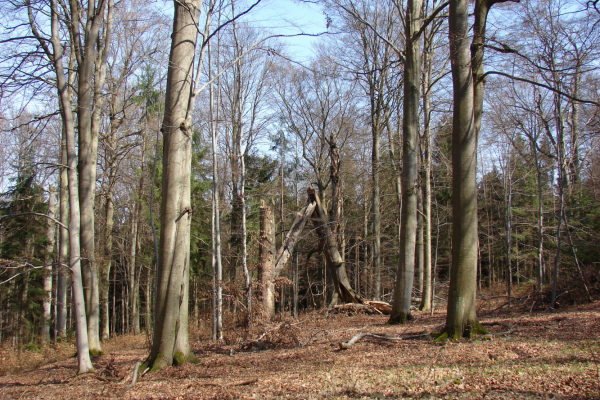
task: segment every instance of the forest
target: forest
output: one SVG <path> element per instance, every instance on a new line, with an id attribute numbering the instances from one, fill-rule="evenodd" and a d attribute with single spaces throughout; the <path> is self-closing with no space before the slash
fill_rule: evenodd
<path id="1" fill-rule="evenodd" d="M 582 364 L 566 373 L 553 358 L 559 394 L 568 398 L 600 397 L 598 366 L 600 362 L 600 59 L 600 4 L 593 0 L 177 0 L 172 2 L 147 0 L 0 0 L 0 239 L 0 359 L 8 360 L 0 375 L 18 371 L 41 374 L 43 362 L 67 363 L 61 379 L 52 370 L 52 384 L 78 388 L 68 396 L 80 398 L 91 381 L 104 385 L 91 391 L 101 398 L 127 392 L 134 398 L 154 398 L 148 382 L 154 376 L 204 376 L 193 366 L 224 368 L 209 379 L 235 374 L 232 381 L 199 384 L 207 391 L 187 396 L 160 390 L 157 398 L 247 398 L 246 386 L 266 385 L 259 398 L 393 398 L 450 395 L 473 399 L 494 387 L 490 382 L 468 386 L 464 371 L 445 380 L 429 376 L 434 364 L 393 379 L 386 389 L 360 388 L 361 372 L 379 375 L 388 367 L 365 365 L 360 361 L 387 352 L 408 365 L 431 351 L 444 352 L 447 372 L 456 364 L 517 358 L 535 342 L 537 354 L 564 355 L 551 346 L 567 337 L 577 342 L 565 351 Z M 232 372 L 228 359 L 299 347 L 298 363 L 310 371 L 310 358 L 332 358 L 330 345 L 341 358 L 362 351 L 355 372 L 326 373 L 329 384 L 312 393 L 296 387 L 273 393 L 263 375 L 238 383 L 243 371 Z M 44 374 L 0 382 L 0 392 L 39 397 Z M 529 389 L 502 388 L 509 398 L 549 395 L 543 381 Z M 255 356 L 239 363 L 272 363 L 271 356 Z M 349 388 L 344 376 L 353 376 L 354 386 Z"/>

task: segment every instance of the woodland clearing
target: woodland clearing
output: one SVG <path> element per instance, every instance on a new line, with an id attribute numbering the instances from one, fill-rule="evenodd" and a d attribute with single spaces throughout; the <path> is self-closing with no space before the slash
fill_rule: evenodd
<path id="1" fill-rule="evenodd" d="M 479 300 L 481 321 L 492 334 L 458 342 L 433 343 L 431 335 L 414 337 L 436 329 L 444 322 L 445 312 L 426 313 L 415 311 L 415 319 L 406 325 L 384 325 L 389 317 L 381 315 L 324 313 L 315 311 L 301 315 L 299 319 L 284 318 L 269 324 L 257 324 L 250 329 L 227 329 L 226 341 L 218 345 L 205 339 L 210 336 L 210 325 L 190 328 L 192 348 L 199 361 L 139 376 L 134 386 L 129 385 L 136 361 L 143 361 L 148 354 L 149 338 L 145 335 L 115 337 L 105 345 L 105 354 L 93 358 L 95 372 L 76 376 L 77 362 L 73 344 L 61 343 L 41 349 L 15 351 L 3 349 L 0 354 L 0 398 L 70 399 L 107 398 L 142 399 L 267 399 L 276 398 L 313 399 L 394 399 L 400 398 L 529 399 L 600 399 L 600 301 L 589 304 L 564 307 L 553 313 L 506 307 L 493 311 L 500 303 Z M 339 345 L 361 332 L 414 338 L 407 340 L 383 340 L 367 336 L 347 350 L 341 350 Z"/>

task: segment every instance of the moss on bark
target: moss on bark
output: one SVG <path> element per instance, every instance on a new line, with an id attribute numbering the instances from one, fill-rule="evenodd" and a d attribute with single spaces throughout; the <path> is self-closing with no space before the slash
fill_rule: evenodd
<path id="1" fill-rule="evenodd" d="M 409 314 L 401 313 L 395 316 L 392 315 L 387 322 L 387 324 L 391 325 L 398 324 L 404 324 L 409 321 L 414 319 L 413 318 L 412 314 L 408 313 Z"/>
<path id="2" fill-rule="evenodd" d="M 445 327 L 441 334 L 433 341 L 436 343 L 442 343 L 449 339 L 456 341 L 463 338 L 471 339 L 475 335 L 484 335 L 488 333 L 487 329 L 481 325 L 478 321 L 472 321 L 467 323 L 462 332 L 458 330 L 449 330 L 448 327 Z"/>
<path id="3" fill-rule="evenodd" d="M 167 362 L 165 355 L 162 352 L 158 353 L 156 357 L 152 363 L 152 365 L 150 369 L 150 372 L 154 372 L 159 371 L 163 368 L 170 365 L 171 364 Z"/>

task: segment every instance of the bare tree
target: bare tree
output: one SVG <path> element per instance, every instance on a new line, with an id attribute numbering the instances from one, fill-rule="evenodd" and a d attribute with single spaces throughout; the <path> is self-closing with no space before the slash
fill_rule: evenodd
<path id="1" fill-rule="evenodd" d="M 56 229 L 55 224 L 49 221 L 48 228 L 46 234 L 48 241 L 46 248 L 47 257 L 45 263 L 48 266 L 44 268 L 43 287 L 45 294 L 42 305 L 43 309 L 41 335 L 42 341 L 50 341 L 50 335 L 51 312 L 52 294 L 52 267 L 51 256 L 54 249 L 55 239 L 55 233 Z M 49 188 L 49 194 L 48 217 L 54 220 L 56 209 L 56 192 L 55 187 L 51 185 Z"/>
<path id="2" fill-rule="evenodd" d="M 198 22 L 201 4 L 200 0 L 190 0 L 183 2 L 174 1 L 174 17 L 172 41 L 168 72 L 164 117 L 162 128 L 164 142 L 161 215 L 161 228 L 156 291 L 154 331 L 150 355 L 144 364 L 154 371 L 173 364 L 183 364 L 191 356 L 188 338 L 188 313 L 190 230 L 191 213 L 190 186 L 192 132 L 191 117 L 188 113 L 189 99 L 193 76 L 194 58 L 198 33 Z"/>
<path id="3" fill-rule="evenodd" d="M 66 78 L 63 61 L 63 45 L 60 38 L 61 34 L 59 23 L 61 16 L 60 9 L 57 1 L 53 0 L 50 3 L 50 21 L 50 38 L 45 37 L 39 29 L 39 23 L 36 18 L 38 10 L 32 7 L 30 2 L 26 2 L 31 32 L 37 40 L 48 58 L 51 62 L 52 68 L 56 76 L 56 86 L 58 93 L 66 150 L 69 199 L 69 264 L 72 274 L 74 312 L 75 316 L 78 357 L 78 367 L 79 373 L 85 373 L 93 369 L 89 353 L 88 331 L 81 272 L 80 227 L 79 191 L 77 169 L 77 154 L 75 148 L 75 137 L 74 116 L 72 112 L 72 105 L 68 82 Z"/>

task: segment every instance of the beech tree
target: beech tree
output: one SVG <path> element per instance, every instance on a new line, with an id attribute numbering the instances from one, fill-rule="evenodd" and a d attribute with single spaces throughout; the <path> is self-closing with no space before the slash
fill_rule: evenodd
<path id="1" fill-rule="evenodd" d="M 422 15 L 424 3 L 420 0 L 408 0 L 404 24 L 405 28 L 404 75 L 403 86 L 404 91 L 403 102 L 403 130 L 402 141 L 403 145 L 402 158 L 401 206 L 400 229 L 399 258 L 392 313 L 388 323 L 403 323 L 412 318 L 410 311 L 415 267 L 415 260 L 424 254 L 416 254 L 415 250 L 423 251 L 421 230 L 421 245 L 416 250 L 417 237 L 417 214 L 418 194 L 420 189 L 419 180 L 419 155 L 420 151 L 419 140 L 419 129 L 420 125 L 419 114 L 421 79 L 422 72 L 421 55 L 421 37 L 427 26 L 438 13 L 446 7 L 446 2 L 439 6 L 426 18 Z"/>
<path id="2" fill-rule="evenodd" d="M 156 281 L 155 319 L 151 351 L 145 363 L 146 367 L 156 370 L 175 364 L 184 364 L 191 355 L 188 338 L 188 310 L 190 239 L 190 225 L 192 213 L 190 194 L 190 186 L 192 131 L 192 116 L 188 114 L 188 110 L 194 67 L 194 60 L 201 4 L 201 0 L 187 0 L 182 2 L 174 1 L 174 17 L 171 50 L 169 58 L 164 116 L 161 129 L 163 134 L 163 174 L 162 181 L 163 195 L 161 205 L 161 225 L 158 266 Z"/>
<path id="3" fill-rule="evenodd" d="M 80 229 L 79 187 L 77 169 L 77 154 L 75 144 L 75 122 L 69 86 L 70 82 L 67 77 L 72 78 L 71 74 L 67 75 L 63 60 L 64 54 L 60 22 L 63 17 L 62 10 L 57 1 L 52 0 L 49 5 L 43 4 L 33 4 L 29 1 L 23 2 L 28 16 L 28 24 L 31 34 L 39 44 L 50 64 L 50 69 L 55 76 L 55 86 L 57 91 L 65 145 L 69 201 L 69 266 L 72 273 L 74 314 L 76 329 L 78 365 L 79 374 L 93 370 L 89 352 L 88 331 L 81 271 Z M 79 13 L 79 2 L 71 2 L 72 11 Z M 78 36 L 78 45 L 83 44 L 83 39 Z M 102 20 L 103 14 L 101 13 L 98 23 Z M 49 21 L 46 15 L 50 15 Z M 49 28 L 44 24 L 50 24 Z"/>
<path id="4" fill-rule="evenodd" d="M 455 339 L 485 331 L 476 318 L 475 299 L 477 285 L 478 238 L 477 201 L 477 143 L 482 120 L 484 83 L 483 60 L 486 22 L 489 10 L 494 4 L 505 0 L 477 0 L 475 4 L 475 17 L 473 41 L 469 49 L 469 2 L 464 0 L 451 0 L 449 11 L 449 36 L 453 86 L 452 155 L 452 210 L 453 216 L 452 239 L 452 263 L 445 332 L 440 338 L 445 336 Z"/>

